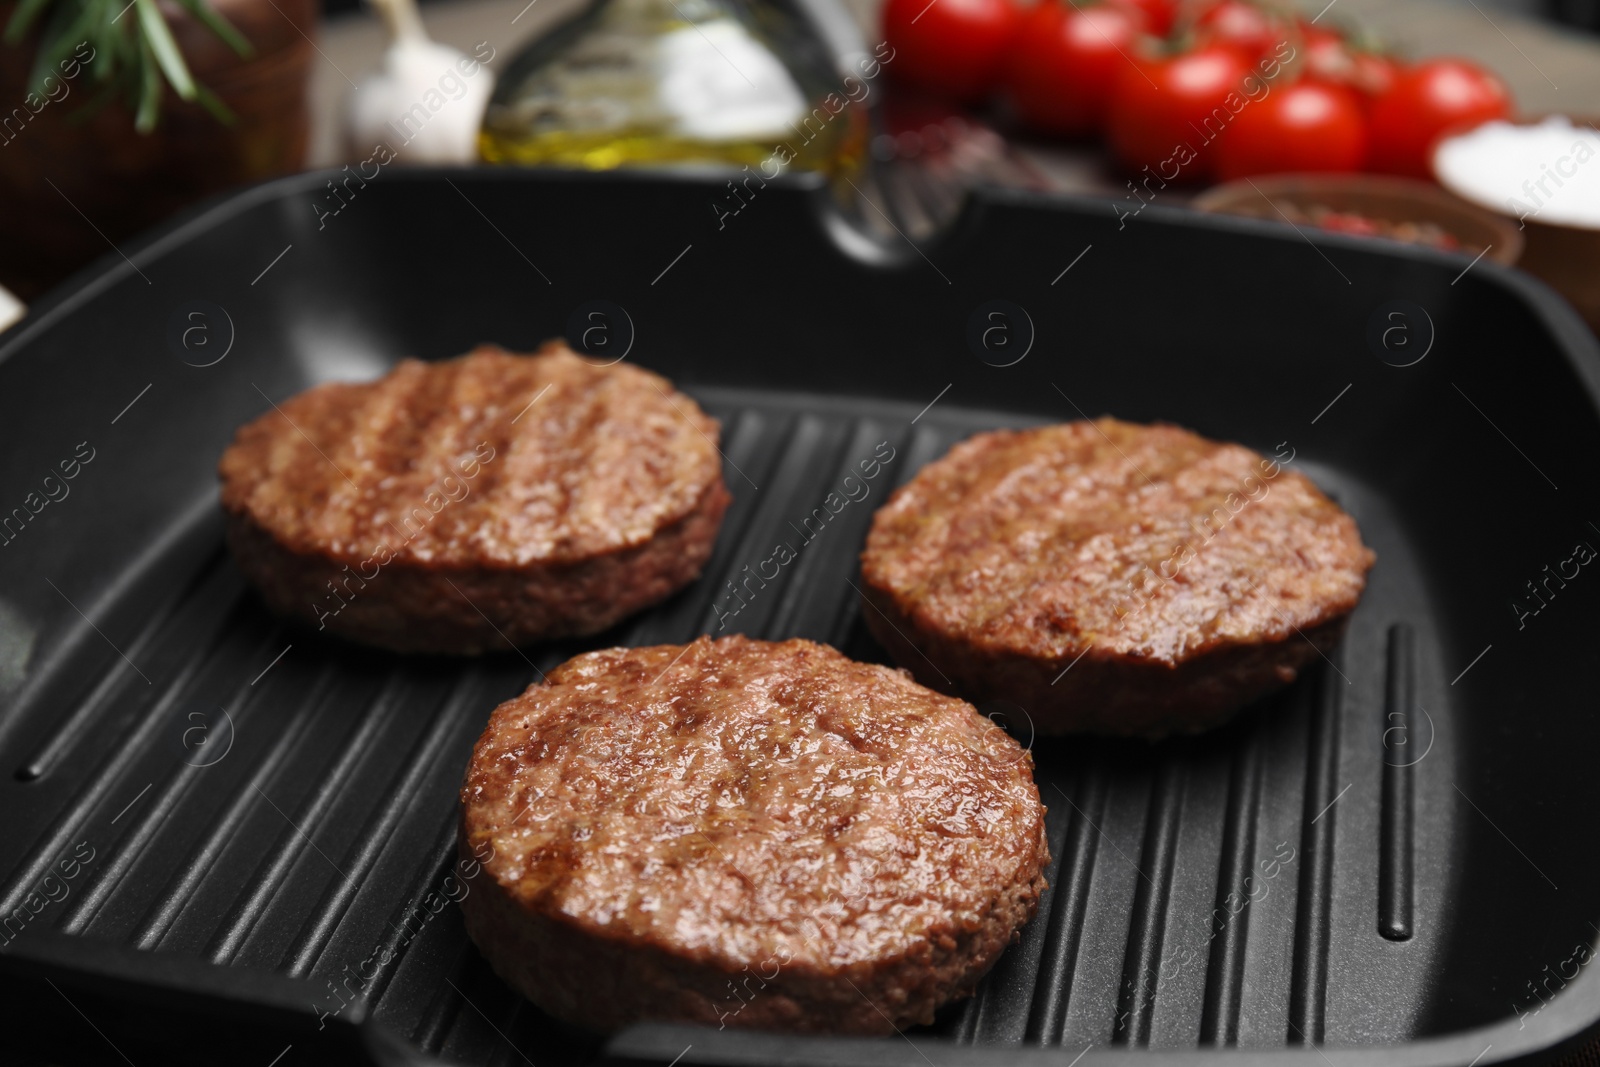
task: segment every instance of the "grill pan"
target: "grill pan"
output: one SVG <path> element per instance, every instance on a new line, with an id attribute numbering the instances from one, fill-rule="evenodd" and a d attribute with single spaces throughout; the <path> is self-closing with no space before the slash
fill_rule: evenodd
<path id="1" fill-rule="evenodd" d="M 920 248 L 862 237 L 815 182 L 796 179 L 747 190 L 736 216 L 721 178 L 395 170 L 347 191 L 335 216 L 325 174 L 291 177 L 223 200 L 86 271 L 5 336 L 0 352 L 0 506 L 11 519 L 0 546 L 0 963 L 9 1043 L 60 1062 L 642 1064 L 874 1067 L 1097 1063 L 1484 1064 L 1550 1058 L 1600 1022 L 1600 980 L 1587 965 L 1600 920 L 1600 865 L 1586 829 L 1600 818 L 1592 660 L 1600 635 L 1600 587 L 1573 547 L 1600 544 L 1593 456 L 1600 451 L 1600 362 L 1593 338 L 1550 292 L 1524 275 L 1463 257 L 1228 218 L 994 191 L 975 193 L 951 228 Z M 970 432 L 1104 414 L 1174 422 L 1292 460 L 1354 515 L 1380 558 L 1347 638 L 1289 688 L 1214 735 L 1159 744 L 1032 738 L 1024 709 L 988 708 L 1033 748 L 1054 858 L 1041 911 L 971 999 L 947 1008 L 935 1025 L 881 1040 L 806 1038 L 654 1025 L 599 1039 L 551 1021 L 499 983 L 464 936 L 455 900 L 472 885 L 454 866 L 455 789 L 488 712 L 543 670 L 588 647 L 680 641 L 717 629 L 729 578 L 759 561 L 882 441 L 896 451 L 867 500 L 849 505 L 723 631 L 830 641 L 857 658 L 883 660 L 858 613 L 855 560 L 873 510 L 896 484 Z M 318 380 L 375 377 L 400 357 L 448 358 L 484 340 L 528 348 L 597 320 L 629 358 L 669 376 L 721 421 L 733 505 L 704 578 L 668 602 L 598 638 L 461 661 L 377 654 L 268 617 L 222 550 L 213 467 L 235 427 Z"/>

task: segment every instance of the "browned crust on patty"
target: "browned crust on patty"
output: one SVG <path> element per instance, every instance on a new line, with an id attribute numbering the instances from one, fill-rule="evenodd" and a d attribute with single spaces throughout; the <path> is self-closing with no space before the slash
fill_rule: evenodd
<path id="1" fill-rule="evenodd" d="M 1302 475 L 1238 445 L 1213 442 L 1171 425 L 1142 426 L 1106 419 L 976 435 L 921 471 L 877 512 L 861 558 L 867 624 L 892 655 L 925 683 L 977 700 L 1006 699 L 1024 707 L 1037 730 L 1157 737 L 1218 726 L 1249 701 L 1285 685 L 1340 637 L 1374 560 L 1351 519 Z"/>
<path id="2" fill-rule="evenodd" d="M 710 553 L 730 497 L 722 480 L 716 423 L 662 377 L 630 365 L 594 366 L 553 342 L 531 357 L 487 347 L 438 364 L 407 360 L 375 383 L 328 383 L 299 394 L 241 428 L 219 464 L 229 543 L 237 562 L 275 611 L 360 641 L 400 651 L 475 653 L 557 636 L 595 634 L 695 579 Z"/>
<path id="3" fill-rule="evenodd" d="M 499 975 L 548 1013 L 602 1031 L 646 1020 L 836 1033 L 880 1033 L 931 1020 L 938 1005 L 969 992 L 1036 909 L 1048 860 L 1043 813 L 1027 752 L 963 702 L 925 689 L 897 670 L 852 661 L 831 648 L 801 640 L 773 643 L 733 637 L 681 646 L 605 650 L 576 657 L 494 713 L 475 750 L 462 791 L 462 856 L 483 859 L 483 872 L 462 904 L 468 931 Z"/>

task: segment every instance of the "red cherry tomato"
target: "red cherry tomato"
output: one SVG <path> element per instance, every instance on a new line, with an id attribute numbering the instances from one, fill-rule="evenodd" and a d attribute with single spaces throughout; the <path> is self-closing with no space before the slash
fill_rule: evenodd
<path id="1" fill-rule="evenodd" d="M 883 11 L 883 36 L 894 52 L 888 67 L 898 77 L 927 90 L 962 100 L 980 99 L 993 87 L 1001 62 L 1012 41 L 1021 14 L 1011 0 L 888 0 Z"/>
<path id="2" fill-rule="evenodd" d="M 1202 43 L 1234 46 L 1252 62 L 1271 51 L 1291 36 L 1290 26 L 1285 20 L 1246 0 L 1220 0 L 1201 11 L 1194 25 L 1196 39 Z"/>
<path id="3" fill-rule="evenodd" d="M 1304 68 L 1306 77 L 1329 84 L 1349 85 L 1353 83 L 1355 75 L 1355 60 L 1342 38 L 1338 34 L 1306 24 L 1302 28 L 1304 47 Z"/>
<path id="4" fill-rule="evenodd" d="M 1508 90 L 1496 76 L 1465 60 L 1444 58 L 1426 61 L 1398 73 L 1391 88 L 1375 100 L 1371 113 L 1371 168 L 1377 171 L 1431 179 L 1431 149 L 1444 134 L 1510 115 L 1512 101 Z"/>
<path id="5" fill-rule="evenodd" d="M 1071 135 L 1095 133 L 1103 127 L 1114 81 L 1119 70 L 1130 62 L 1140 35 L 1142 17 L 1133 8 L 1111 3 L 1082 7 L 1044 0 L 1025 17 L 1007 63 L 1010 95 L 1018 115 L 1028 125 L 1047 132 Z"/>
<path id="6" fill-rule="evenodd" d="M 1400 69 L 1399 65 L 1389 57 L 1378 52 L 1357 51 L 1352 53 L 1354 67 L 1352 83 L 1363 96 L 1365 105 L 1370 109 L 1376 99 L 1387 93 L 1392 87 Z"/>
<path id="7" fill-rule="evenodd" d="M 1143 17 L 1146 32 L 1158 37 L 1165 37 L 1170 32 L 1178 10 L 1179 0 L 1115 0 L 1113 1 L 1140 12 Z"/>
<path id="8" fill-rule="evenodd" d="M 1365 158 L 1367 143 L 1366 120 L 1355 94 L 1344 87 L 1308 81 L 1277 87 L 1241 110 L 1225 136 L 1216 141 L 1215 172 L 1222 181 L 1263 174 L 1293 172 L 1350 172 L 1360 170 Z"/>
<path id="9" fill-rule="evenodd" d="M 1118 72 L 1108 116 L 1108 132 L 1113 151 L 1123 165 L 1134 172 L 1147 165 L 1165 181 L 1194 181 L 1209 174 L 1209 144 L 1226 132 L 1241 102 L 1247 101 L 1242 86 L 1252 67 L 1234 47 L 1204 46 L 1192 52 L 1123 65 Z"/>
<path id="10" fill-rule="evenodd" d="M 1374 99 L 1388 91 L 1392 85 L 1398 68 L 1394 60 L 1379 52 L 1367 50 L 1352 44 L 1335 31 L 1302 23 L 1305 78 L 1327 84 L 1346 86 L 1356 90 L 1363 108 L 1369 109 Z"/>

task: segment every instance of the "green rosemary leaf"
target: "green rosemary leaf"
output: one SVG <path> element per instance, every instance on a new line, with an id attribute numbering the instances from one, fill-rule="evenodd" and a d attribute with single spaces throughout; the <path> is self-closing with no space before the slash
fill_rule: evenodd
<path id="1" fill-rule="evenodd" d="M 176 0 L 181 6 L 232 48 L 241 58 L 249 58 L 255 53 L 250 43 L 235 27 L 212 8 L 207 0 Z"/>
<path id="2" fill-rule="evenodd" d="M 136 130 L 141 133 L 149 133 L 155 128 L 162 91 L 159 64 L 147 38 L 142 36 L 137 40 L 142 75 L 135 124 Z M 139 6 L 155 6 L 148 0 L 138 0 Z"/>
<path id="3" fill-rule="evenodd" d="M 237 117 L 217 95 L 203 85 L 196 83 L 197 102 L 207 110 L 212 116 L 225 125 L 231 126 L 237 121 Z"/>
<path id="4" fill-rule="evenodd" d="M 65 29 L 64 24 L 72 15 L 71 5 L 59 4 L 53 8 L 39 36 L 39 46 L 26 83 L 30 92 L 45 94 L 45 78 L 52 73 L 55 61 L 52 51 L 59 46 Z"/>
<path id="5" fill-rule="evenodd" d="M 105 9 L 108 5 L 102 0 L 89 0 L 85 9 L 98 13 L 90 24 L 89 35 L 95 54 L 96 62 L 91 66 L 94 82 L 104 85 L 113 82 L 117 66 L 115 43 L 117 28 L 110 21 L 111 16 Z"/>
<path id="6" fill-rule="evenodd" d="M 54 74 L 58 76 L 58 65 L 83 44 L 88 42 L 97 12 L 98 4 L 87 3 L 79 7 L 66 3 L 56 4 L 47 28 L 41 35 L 39 48 L 29 84 L 37 91 L 44 92 L 44 77 Z"/>
<path id="7" fill-rule="evenodd" d="M 131 110 L 136 108 L 143 92 L 142 87 L 155 65 L 153 60 L 143 48 L 143 36 L 139 31 L 136 17 L 128 19 L 110 35 L 112 49 L 111 82 L 120 88 L 123 98 Z"/>
<path id="8" fill-rule="evenodd" d="M 52 0 L 22 0 L 15 9 L 7 25 L 4 36 L 6 42 L 12 44 L 18 43 L 40 13 Z"/>
<path id="9" fill-rule="evenodd" d="M 135 0 L 140 27 L 143 31 L 142 45 L 152 54 L 161 71 L 181 99 L 193 100 L 195 96 L 195 84 L 179 49 L 154 0 Z"/>
<path id="10" fill-rule="evenodd" d="M 96 24 L 103 35 L 105 60 L 103 65 L 98 64 L 97 78 L 116 85 L 130 93 L 134 92 L 140 80 L 141 62 L 137 44 L 136 19 L 117 24 L 114 14 Z M 115 0 L 100 0 L 107 8 L 111 8 Z M 118 4 L 115 10 L 121 11 L 123 6 Z M 129 95 L 130 105 L 135 97 Z M 131 0 L 126 7 L 131 11 Z"/>
<path id="11" fill-rule="evenodd" d="M 113 99 L 121 99 L 135 115 L 135 128 L 144 133 L 155 128 L 167 84 L 180 99 L 196 101 L 219 121 L 230 125 L 238 119 L 218 96 L 196 82 L 155 0 L 20 0 L 0 33 L 0 39 L 15 43 L 32 33 L 37 39 L 27 83 L 30 91 L 44 95 L 48 79 L 65 77 L 62 65 L 72 55 L 79 67 L 90 72 L 85 89 L 91 99 L 71 112 L 72 121 L 81 123 Z M 174 0 L 181 8 L 244 59 L 255 54 L 250 42 L 205 0 Z M 85 46 L 92 46 L 91 60 L 80 58 Z"/>

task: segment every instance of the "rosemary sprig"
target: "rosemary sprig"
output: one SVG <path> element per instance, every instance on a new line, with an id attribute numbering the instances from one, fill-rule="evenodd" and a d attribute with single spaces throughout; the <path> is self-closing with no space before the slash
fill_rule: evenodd
<path id="1" fill-rule="evenodd" d="M 20 0 L 2 34 L 7 44 L 19 44 L 35 26 L 39 28 L 37 49 L 28 82 L 32 91 L 46 96 L 50 78 L 85 44 L 92 48 L 91 57 L 84 65 L 101 91 L 94 94 L 84 114 L 120 97 L 135 114 L 135 129 L 146 134 L 157 126 L 162 96 L 168 87 L 182 100 L 198 102 L 220 121 L 231 124 L 235 117 L 217 96 L 195 80 L 155 0 Z M 175 0 L 179 5 L 242 58 L 249 58 L 254 51 L 242 34 L 210 6 L 209 0 Z"/>

